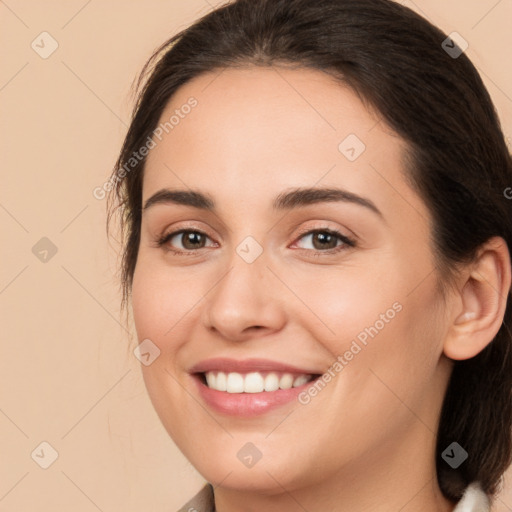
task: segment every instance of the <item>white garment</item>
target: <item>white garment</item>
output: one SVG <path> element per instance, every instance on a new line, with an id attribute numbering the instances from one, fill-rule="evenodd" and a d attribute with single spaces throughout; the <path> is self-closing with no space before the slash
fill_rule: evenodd
<path id="1" fill-rule="evenodd" d="M 467 487 L 462 498 L 461 498 L 453 512 L 490 512 L 490 501 L 487 495 L 483 491 L 477 482 L 474 482 Z"/>

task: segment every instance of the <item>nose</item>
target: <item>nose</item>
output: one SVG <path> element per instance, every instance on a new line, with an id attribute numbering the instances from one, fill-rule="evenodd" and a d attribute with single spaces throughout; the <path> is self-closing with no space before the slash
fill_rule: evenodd
<path id="1" fill-rule="evenodd" d="M 271 270 L 267 266 L 263 255 L 253 262 L 248 264 L 236 254 L 231 260 L 229 269 L 219 278 L 205 298 L 205 303 L 203 311 L 203 323 L 207 329 L 225 339 L 232 341 L 241 341 L 251 338 L 264 336 L 282 329 L 286 321 L 284 303 L 286 299 L 282 285 Z"/>

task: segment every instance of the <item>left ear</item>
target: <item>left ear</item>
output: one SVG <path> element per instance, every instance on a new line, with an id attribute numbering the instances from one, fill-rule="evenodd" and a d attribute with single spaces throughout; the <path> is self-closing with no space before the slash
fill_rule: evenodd
<path id="1" fill-rule="evenodd" d="M 457 302 L 452 321 L 447 333 L 444 344 L 444 354 L 451 359 L 460 360 L 472 358 L 487 346 L 494 338 L 502 325 L 511 285 L 511 265 L 510 254 L 505 240 L 500 237 L 492 237 L 479 248 L 476 259 L 461 273 L 462 278 L 456 298 Z"/>

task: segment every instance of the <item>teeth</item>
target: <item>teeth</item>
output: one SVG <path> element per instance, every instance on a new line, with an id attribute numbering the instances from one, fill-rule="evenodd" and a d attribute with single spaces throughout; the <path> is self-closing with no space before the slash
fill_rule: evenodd
<path id="1" fill-rule="evenodd" d="M 280 380 L 277 374 L 273 373 L 269 373 L 265 378 L 265 388 L 264 386 L 265 391 L 274 391 L 280 388 L 279 387 Z"/>
<path id="2" fill-rule="evenodd" d="M 226 374 L 224 373 L 219 372 L 216 377 L 215 388 L 216 389 L 220 391 L 226 391 L 227 389 L 227 383 Z"/>
<path id="3" fill-rule="evenodd" d="M 244 383 L 243 390 L 246 393 L 258 393 L 264 391 L 264 379 L 262 375 L 256 372 L 254 372 L 246 375 L 244 379 Z"/>
<path id="4" fill-rule="evenodd" d="M 240 393 L 244 392 L 244 379 L 242 375 L 238 373 L 229 373 L 227 376 L 227 387 L 226 391 L 229 393 Z"/>
<path id="5" fill-rule="evenodd" d="M 245 374 L 241 374 L 236 372 L 227 373 L 221 372 L 206 372 L 206 380 L 209 388 L 230 393 L 260 393 L 264 391 L 274 391 L 280 389 L 288 389 L 303 385 L 313 379 L 312 375 L 304 375 L 295 376 L 289 373 L 285 373 L 280 375 L 276 373 L 269 373 L 265 375 L 258 372 L 253 372 Z"/>
<path id="6" fill-rule="evenodd" d="M 212 388 L 217 389 L 216 382 L 217 379 L 214 373 L 213 372 L 210 372 L 206 373 L 206 378 L 208 387 Z"/>
<path id="7" fill-rule="evenodd" d="M 293 387 L 297 387 L 302 385 L 308 382 L 310 379 L 308 376 L 304 375 L 303 375 L 296 378 L 293 383 Z"/>
<path id="8" fill-rule="evenodd" d="M 279 383 L 279 387 L 282 389 L 288 389 L 292 387 L 294 379 L 292 375 L 290 374 L 284 374 L 280 379 Z"/>

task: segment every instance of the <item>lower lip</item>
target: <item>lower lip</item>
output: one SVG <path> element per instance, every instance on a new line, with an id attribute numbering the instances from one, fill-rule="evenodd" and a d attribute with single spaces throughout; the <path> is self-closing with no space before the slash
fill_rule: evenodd
<path id="1" fill-rule="evenodd" d="M 194 374 L 192 377 L 196 383 L 199 392 L 204 402 L 214 410 L 218 412 L 234 416 L 243 417 L 250 417 L 262 414 L 291 402 L 296 399 L 301 392 L 314 383 L 316 379 L 308 382 L 298 387 L 258 393 L 230 393 L 209 388 L 202 380 L 201 376 Z"/>

